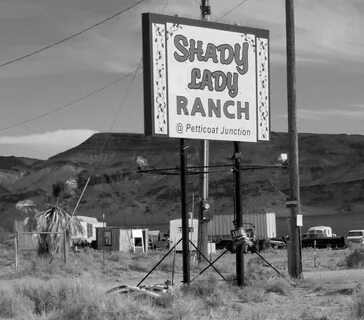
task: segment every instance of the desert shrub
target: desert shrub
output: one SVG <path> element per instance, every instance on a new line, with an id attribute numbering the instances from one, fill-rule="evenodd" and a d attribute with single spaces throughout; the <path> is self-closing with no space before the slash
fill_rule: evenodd
<path id="1" fill-rule="evenodd" d="M 272 292 L 287 296 L 289 294 L 291 286 L 290 285 L 286 280 L 280 279 L 278 279 L 267 285 L 266 291 L 268 292 Z"/>
<path id="2" fill-rule="evenodd" d="M 190 295 L 194 296 L 202 301 L 207 307 L 211 307 L 216 308 L 228 304 L 231 293 L 230 287 L 231 287 L 228 283 L 224 282 L 218 282 L 215 277 L 211 275 L 208 280 L 192 282 L 190 286 L 182 287 L 182 292 L 186 295 Z"/>
<path id="3" fill-rule="evenodd" d="M 69 306 L 65 308 L 59 312 L 55 312 L 51 314 L 48 318 L 50 320 L 101 320 L 108 319 L 106 309 L 100 304 L 94 304 L 90 302 L 86 304 L 76 304 Z"/>
<path id="4" fill-rule="evenodd" d="M 258 251 L 262 251 L 267 249 L 270 248 L 270 239 L 268 238 L 260 238 L 255 241 L 255 248 L 258 248 Z"/>
<path id="5" fill-rule="evenodd" d="M 120 256 L 118 253 L 115 253 L 111 254 L 108 258 L 108 260 L 116 262 L 118 262 L 122 260 L 121 254 Z"/>
<path id="6" fill-rule="evenodd" d="M 269 267 L 265 267 L 264 262 L 261 258 L 257 256 L 257 257 L 253 258 L 248 261 L 246 273 L 246 284 L 248 285 L 255 286 L 261 282 L 265 282 L 272 276 L 272 272 L 275 272 Z"/>
<path id="7" fill-rule="evenodd" d="M 364 267 L 364 248 L 356 248 L 354 251 L 349 254 L 346 258 L 346 264 L 348 268 L 359 268 Z"/>
<path id="8" fill-rule="evenodd" d="M 353 300 L 353 304 L 351 305 L 350 314 L 350 319 L 355 320 L 364 319 L 364 289 L 363 287 L 359 289 L 358 293 L 354 296 Z"/>
<path id="9" fill-rule="evenodd" d="M 0 318 L 9 319 L 28 319 L 30 314 L 34 311 L 34 304 L 31 300 L 26 297 L 17 294 L 12 290 L 0 290 Z"/>
<path id="10" fill-rule="evenodd" d="M 315 314 L 314 311 L 310 310 L 305 310 L 301 312 L 300 319 L 303 320 L 329 320 L 330 318 L 329 316 L 325 315 L 323 315 Z"/>
<path id="11" fill-rule="evenodd" d="M 136 319 L 143 320 L 156 320 L 162 318 L 155 309 L 154 304 L 154 300 L 148 296 L 135 294 L 130 295 L 126 294 L 122 296 L 110 295 L 105 296 L 105 306 L 107 311 L 107 315 L 104 319 L 116 320 L 120 319 L 127 320 L 132 320 Z"/>
<path id="12" fill-rule="evenodd" d="M 15 287 L 15 292 L 19 295 L 23 296 L 30 300 L 34 303 L 34 313 L 41 315 L 51 313 L 52 311 L 56 311 L 68 309 L 78 304 L 81 304 L 86 306 L 91 303 L 97 305 L 102 302 L 103 292 L 102 293 L 94 287 L 89 282 L 73 280 L 62 280 L 42 281 L 34 279 L 29 279 L 18 283 Z"/>
<path id="13" fill-rule="evenodd" d="M 241 287 L 235 286 L 231 287 L 233 295 L 237 298 L 238 302 L 242 303 L 251 302 L 261 302 L 265 300 L 265 290 L 263 287 L 259 286 L 245 286 Z"/>
<path id="14" fill-rule="evenodd" d="M 201 300 L 193 296 L 183 295 L 183 297 L 179 294 L 174 296 L 174 299 L 171 300 L 172 303 L 170 307 L 166 310 L 167 316 L 161 319 L 167 319 L 190 320 L 199 319 L 198 313 L 201 309 Z"/>

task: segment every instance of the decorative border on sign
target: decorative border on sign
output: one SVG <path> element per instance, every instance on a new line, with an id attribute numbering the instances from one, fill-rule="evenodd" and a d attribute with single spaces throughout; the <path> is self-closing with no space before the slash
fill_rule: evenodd
<path id="1" fill-rule="evenodd" d="M 254 49 L 253 50 L 254 54 L 256 51 L 256 38 L 254 34 L 242 33 L 241 36 L 243 40 L 243 42 L 247 42 L 249 45 L 250 46 Z"/>
<path id="2" fill-rule="evenodd" d="M 154 134 L 168 134 L 167 117 L 167 98 L 166 75 L 166 31 L 165 24 L 160 24 L 152 23 L 153 55 L 153 81 L 154 99 L 153 103 L 154 107 Z"/>
<path id="3" fill-rule="evenodd" d="M 269 76 L 268 53 L 268 39 L 262 38 L 257 38 L 258 51 L 257 58 L 257 87 L 258 95 L 257 100 L 258 106 L 258 140 L 265 141 L 269 141 L 270 124 L 269 105 Z"/>
<path id="4" fill-rule="evenodd" d="M 176 23 L 167 23 L 168 29 L 167 27 L 166 37 L 167 41 L 170 37 L 172 37 L 175 32 L 183 28 L 182 27 L 180 24 Z"/>

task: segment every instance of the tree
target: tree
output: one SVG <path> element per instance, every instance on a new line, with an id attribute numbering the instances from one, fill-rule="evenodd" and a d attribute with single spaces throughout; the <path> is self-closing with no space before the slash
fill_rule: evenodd
<path id="1" fill-rule="evenodd" d="M 27 216 L 24 220 L 25 230 L 33 232 L 54 232 L 54 234 L 38 234 L 36 237 L 38 244 L 38 255 L 44 255 L 51 254 L 58 249 L 58 243 L 63 235 L 60 233 L 65 233 L 67 243 L 70 243 L 72 235 L 83 235 L 83 229 L 79 219 L 69 213 L 69 202 L 76 194 L 76 190 L 78 186 L 75 178 L 71 178 L 64 182 L 58 182 L 52 185 L 52 193 L 47 202 L 41 205 L 35 203 L 29 199 L 21 201 L 16 204 L 16 209 L 26 214 Z"/>

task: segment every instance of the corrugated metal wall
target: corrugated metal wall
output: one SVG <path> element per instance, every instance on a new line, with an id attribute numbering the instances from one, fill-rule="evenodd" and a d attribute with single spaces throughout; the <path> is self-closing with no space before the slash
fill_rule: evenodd
<path id="1" fill-rule="evenodd" d="M 271 212 L 270 213 L 252 214 L 243 214 L 243 223 L 252 223 L 255 227 L 255 232 L 257 237 L 263 237 L 272 238 L 276 237 L 276 222 L 275 213 Z M 233 224 L 234 215 L 215 215 L 212 220 L 208 224 L 208 233 L 210 237 L 215 238 L 221 237 L 222 238 L 231 238 L 231 230 L 235 228 Z"/>

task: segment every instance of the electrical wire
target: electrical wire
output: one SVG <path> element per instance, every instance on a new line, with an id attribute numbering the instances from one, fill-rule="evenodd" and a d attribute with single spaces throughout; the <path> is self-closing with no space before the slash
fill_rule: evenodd
<path id="1" fill-rule="evenodd" d="M 134 74 L 136 70 L 133 70 L 133 71 L 117 79 L 102 87 L 92 91 L 81 97 L 71 101 L 63 105 L 56 107 L 53 109 L 39 114 L 28 119 L 23 120 L 4 127 L 0 127 L 0 131 L 3 131 L 20 126 L 34 121 L 40 119 L 58 112 L 71 107 L 80 102 L 87 99 L 88 98 L 120 82 L 125 79 Z"/>
<path id="2" fill-rule="evenodd" d="M 134 82 L 136 77 L 137 72 L 141 67 L 142 62 L 143 60 L 141 58 L 137 68 L 133 71 L 133 76 L 130 82 L 125 95 L 123 98 L 121 103 L 111 124 L 109 128 L 109 133 L 112 130 L 116 122 L 119 115 L 125 104 L 128 94 L 130 91 L 130 89 Z M 72 212 L 71 217 L 67 223 L 64 230 L 65 231 L 67 230 L 71 222 L 73 216 L 74 216 L 77 209 L 88 186 L 92 176 L 97 166 L 96 164 L 96 160 L 95 160 L 92 166 L 91 171 L 85 184 L 74 208 Z M 52 263 L 59 246 L 62 239 L 60 238 L 54 250 L 50 259 L 50 264 Z M 106 136 L 102 145 L 101 146 L 99 153 L 103 153 L 103 151 L 107 143 L 110 138 L 110 135 L 106 135 Z"/>
<path id="3" fill-rule="evenodd" d="M 44 47 L 29 53 L 17 58 L 8 61 L 4 63 L 0 64 L 0 68 L 2 68 L 6 66 L 24 59 L 40 53 L 51 48 L 63 43 L 84 33 L 106 22 L 107 22 L 120 15 L 136 6 L 145 1 L 146 0 L 139 0 L 139 1 L 132 5 L 118 12 L 107 18 L 100 21 L 99 22 L 79 31 L 79 32 L 73 34 L 63 39 L 48 45 Z"/>
<path id="4" fill-rule="evenodd" d="M 223 15 L 217 18 L 216 21 L 217 21 L 223 18 L 237 9 L 248 1 L 249 0 L 245 0 L 239 4 L 238 5 L 234 7 Z"/>
<path id="5" fill-rule="evenodd" d="M 162 9 L 161 12 L 162 13 L 165 11 L 168 5 L 168 0 L 166 0 Z"/>

